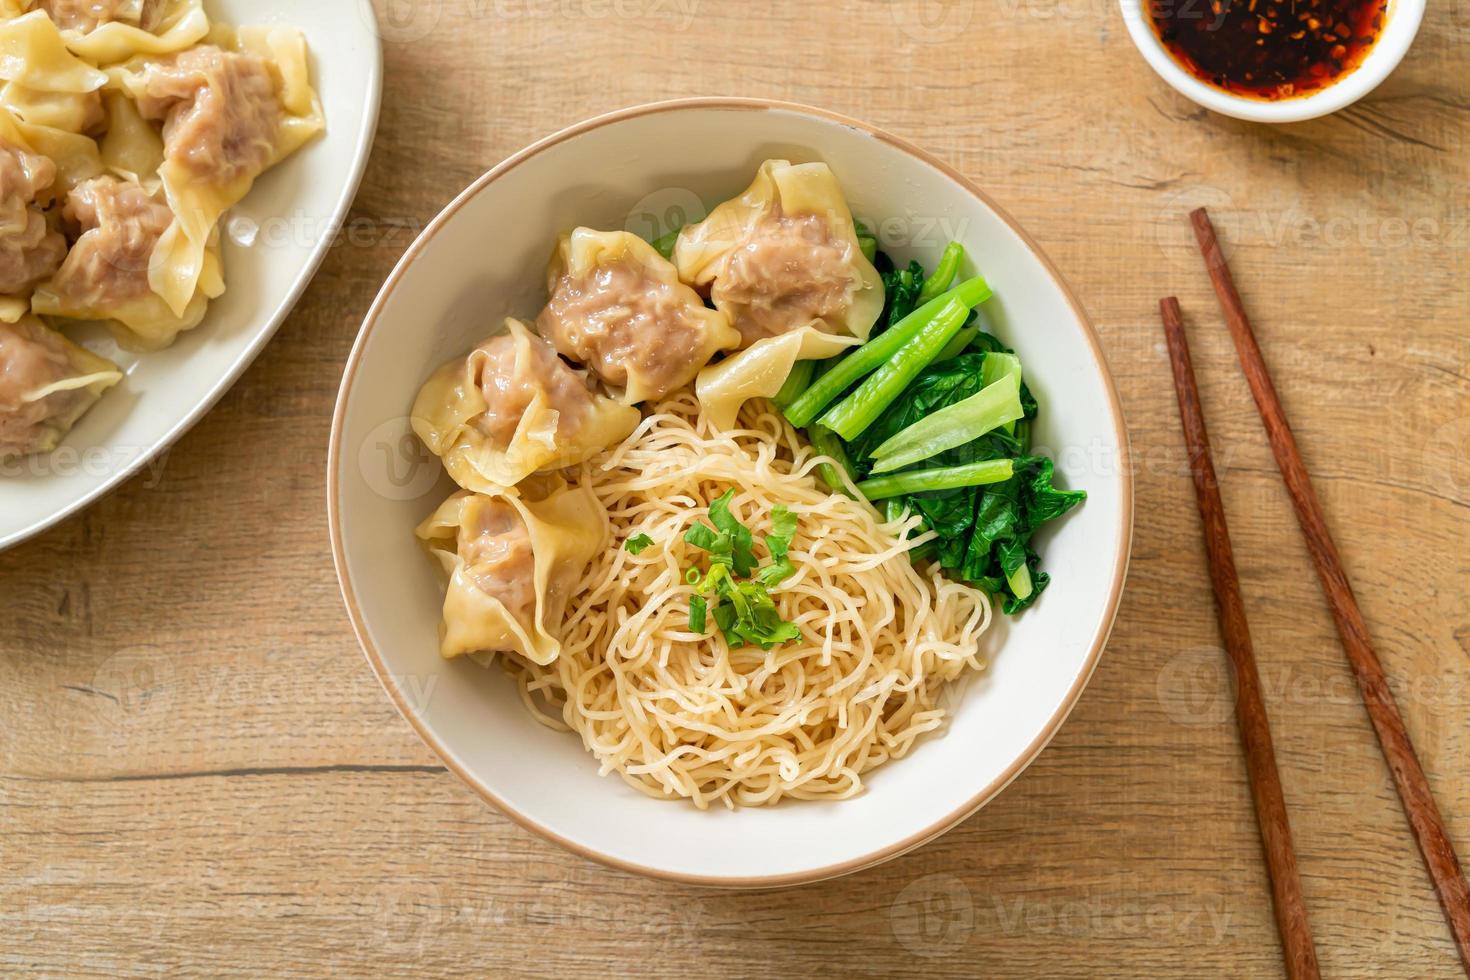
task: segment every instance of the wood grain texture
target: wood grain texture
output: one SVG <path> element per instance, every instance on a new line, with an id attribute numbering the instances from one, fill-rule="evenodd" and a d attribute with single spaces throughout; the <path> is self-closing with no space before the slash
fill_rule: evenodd
<path id="1" fill-rule="evenodd" d="M 1458 960 L 1339 644 L 1258 419 L 1184 217 L 1201 204 L 1214 216 L 1386 672 L 1456 846 L 1470 850 L 1470 378 L 1470 95 L 1470 0 L 1432 4 L 1409 60 L 1366 101 L 1329 119 L 1271 129 L 1208 115 L 1158 82 L 1129 43 L 1115 3 L 1087 0 L 723 4 L 707 0 L 394 0 L 380 139 L 349 225 L 293 317 L 237 386 L 164 460 L 86 513 L 0 559 L 0 974 L 27 974 L 678 976 L 812 975 L 1057 977 L 1280 976 L 1278 944 L 1155 301 L 1171 291 L 1200 316 L 1191 338 L 1323 973 L 1335 977 L 1452 977 Z M 331 407 L 348 347 L 377 288 L 415 233 L 467 182 L 529 141 L 602 110 L 698 93 L 786 97 L 857 116 L 930 148 L 983 185 L 1042 243 L 1094 315 L 1123 395 L 1136 455 L 1139 520 L 1129 585 L 1113 640 L 1089 689 L 1051 747 L 996 802 L 940 840 L 892 863 L 835 883 L 777 892 L 728 894 L 651 882 L 592 865 L 522 831 L 443 771 L 385 699 L 350 635 L 332 572 L 324 521 L 324 464 Z"/>
<path id="2" fill-rule="evenodd" d="M 1470 892 L 1455 849 L 1394 698 L 1300 452 L 1206 209 L 1198 208 L 1190 216 L 1212 284 L 1294 508 L 1346 654 L 1405 811 L 1468 977 L 1470 973 Z M 1178 302 L 1166 300 L 1165 319 L 1177 381 L 1179 377 L 1179 349 L 1185 344 Z M 1231 561 L 1229 573 L 1235 623 L 1221 622 L 1233 657 L 1245 623 Z M 1217 528 L 1223 537 L 1224 525 L 1211 467 L 1208 480 L 1215 521 L 1201 504 L 1208 535 Z M 1202 439 L 1203 428 L 1191 371 L 1189 381 L 1195 425 Z M 1195 444 L 1190 445 L 1197 489 L 1202 485 Z M 1219 569 L 1214 548 L 1210 551 L 1216 591 L 1220 596 Z M 1186 414 L 1186 435 L 1192 434 L 1182 394 L 1180 410 Z"/>
<path id="3" fill-rule="evenodd" d="M 1299 868 L 1246 612 L 1193 365 L 1180 304 L 1170 296 L 1159 303 L 1172 368 L 1186 448 L 1188 453 L 1221 633 L 1229 658 L 1236 705 L 1236 718 L 1271 887 L 1277 930 L 1283 946 L 1283 961 L 1289 980 L 1318 980 L 1320 969 L 1303 896 Z"/>

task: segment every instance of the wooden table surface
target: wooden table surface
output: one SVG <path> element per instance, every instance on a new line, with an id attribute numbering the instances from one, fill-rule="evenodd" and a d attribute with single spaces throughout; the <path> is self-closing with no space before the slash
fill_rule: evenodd
<path id="1" fill-rule="evenodd" d="M 1185 303 L 1324 972 L 1333 977 L 1449 977 L 1460 967 L 1350 675 L 1183 215 L 1199 203 L 1211 207 L 1416 744 L 1461 854 L 1470 854 L 1470 191 L 1470 0 L 1433 3 L 1408 61 L 1369 100 L 1326 120 L 1269 129 L 1208 114 L 1172 92 L 1143 64 L 1110 0 L 1038 0 L 733 4 L 702 0 L 394 0 L 385 27 L 386 81 L 381 133 L 349 228 L 280 335 L 216 409 L 157 465 L 81 516 L 0 557 L 0 974 L 98 974 L 670 976 L 806 975 L 1048 977 L 1279 976 L 1280 959 L 1155 302 L 1169 292 Z M 1138 520 L 1131 575 L 1112 642 L 1088 690 L 1049 750 L 997 801 L 938 841 L 892 863 L 833 883 L 781 891 L 725 893 L 650 881 L 588 863 L 516 827 L 447 772 L 395 713 L 360 654 L 341 607 L 324 528 L 324 465 L 330 416 L 343 362 L 371 297 L 413 236 L 464 184 L 527 142 L 595 113 L 644 101 L 695 94 L 771 95 L 860 117 L 933 150 L 983 185 L 1042 242 L 1094 315 L 1124 399 L 1136 455 Z"/>

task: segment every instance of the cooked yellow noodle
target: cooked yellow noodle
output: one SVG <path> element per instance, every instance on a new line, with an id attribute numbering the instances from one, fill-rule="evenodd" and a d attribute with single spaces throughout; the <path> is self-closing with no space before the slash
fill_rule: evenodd
<path id="1" fill-rule="evenodd" d="M 919 737 L 943 725 L 942 690 L 968 671 L 982 669 L 978 641 L 990 622 L 987 596 L 910 562 L 907 552 L 934 538 L 931 532 L 902 541 L 916 519 L 884 524 L 867 504 L 829 492 L 813 473 L 821 460 L 765 400 L 742 408 L 737 429 L 716 431 L 687 390 L 654 407 L 634 434 L 609 453 L 583 465 L 582 474 L 608 509 L 616 536 L 574 592 L 558 660 L 545 668 L 507 657 L 520 680 L 524 702 L 546 725 L 577 732 L 606 773 L 614 772 L 651 797 L 686 797 L 703 809 L 716 801 L 729 807 L 772 804 L 783 798 L 840 799 L 860 793 L 864 773 L 909 751 Z M 691 589 L 683 573 L 705 555 L 682 541 L 691 524 L 706 517 L 709 502 L 734 487 L 733 512 L 761 538 L 777 503 L 792 509 L 799 521 L 790 555 L 797 572 L 772 593 L 782 617 L 801 626 L 804 639 L 771 649 L 728 649 L 711 618 L 706 636 L 693 634 L 687 622 Z M 656 542 L 635 557 L 621 543 L 641 531 Z"/>

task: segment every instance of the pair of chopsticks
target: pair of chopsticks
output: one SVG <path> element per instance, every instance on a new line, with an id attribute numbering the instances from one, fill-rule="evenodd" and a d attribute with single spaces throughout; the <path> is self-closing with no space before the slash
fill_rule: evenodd
<path id="1" fill-rule="evenodd" d="M 1300 454 L 1207 213 L 1202 207 L 1189 215 L 1208 271 L 1331 610 L 1339 635 L 1464 966 L 1470 977 L 1470 890 L 1378 658 Z M 1207 551 L 1221 629 L 1236 679 L 1237 717 L 1271 882 L 1276 919 L 1290 978 L 1318 978 L 1317 958 L 1306 915 L 1292 837 L 1221 498 L 1178 301 L 1171 296 L 1160 303 Z"/>

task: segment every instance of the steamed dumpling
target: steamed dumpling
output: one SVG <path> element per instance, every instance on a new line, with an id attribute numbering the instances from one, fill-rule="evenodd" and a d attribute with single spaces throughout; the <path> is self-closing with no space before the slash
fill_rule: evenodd
<path id="1" fill-rule="evenodd" d="M 28 8 L 46 13 L 64 35 L 68 47 L 77 55 L 99 65 L 114 64 L 140 54 L 158 55 L 185 49 L 203 40 L 211 28 L 200 0 L 0 0 L 0 16 L 13 9 L 17 14 Z"/>
<path id="2" fill-rule="evenodd" d="M 120 22 L 131 23 L 151 32 L 160 24 L 164 10 L 163 0 L 36 0 L 31 6 L 45 11 L 60 29 L 88 33 L 107 23 Z"/>
<path id="3" fill-rule="evenodd" d="M 99 132 L 106 125 L 101 90 L 109 80 L 106 74 L 68 50 L 63 35 L 43 10 L 35 11 L 0 21 L 0 104 L 29 126 L 43 128 L 55 133 L 81 137 Z"/>
<path id="4" fill-rule="evenodd" d="M 15 296 L 25 294 L 38 282 L 47 278 L 57 269 L 66 253 L 65 238 L 51 226 L 37 201 L 48 197 L 56 176 L 56 166 L 49 158 L 33 153 L 0 137 L 0 295 Z"/>
<path id="5" fill-rule="evenodd" d="M 824 162 L 795 165 L 781 159 L 763 162 L 752 185 L 740 196 L 718 206 L 703 222 L 685 228 L 678 237 L 673 257 L 681 279 L 697 287 L 707 288 L 715 307 L 726 314 L 743 339 L 743 346 L 809 326 L 834 334 L 866 338 L 882 310 L 885 296 L 880 276 L 861 251 L 849 208 L 833 173 Z"/>
<path id="6" fill-rule="evenodd" d="M 487 339 L 467 356 L 453 360 L 436 371 L 416 397 L 411 425 L 430 450 L 441 457 L 450 476 L 463 488 L 482 491 L 513 486 L 531 474 L 575 464 L 628 437 L 641 420 L 639 411 L 591 391 L 584 379 L 561 360 L 548 342 L 530 332 L 521 321 L 506 319 L 507 331 Z"/>
<path id="7" fill-rule="evenodd" d="M 166 159 L 188 179 L 212 185 L 228 185 L 263 172 L 275 152 L 276 130 L 281 109 L 274 80 L 265 59 L 254 53 L 229 51 L 212 45 L 200 45 L 150 67 L 137 95 L 137 105 L 143 118 L 162 123 Z"/>
<path id="8" fill-rule="evenodd" d="M 211 32 L 208 43 L 161 58 L 139 57 L 111 70 L 114 84 L 135 100 L 141 118 L 161 124 L 163 161 L 157 170 L 175 221 L 163 236 L 149 275 L 155 292 L 162 296 L 176 316 L 183 317 L 200 286 L 218 219 L 248 194 L 257 178 L 324 130 L 321 106 L 311 83 L 306 48 L 301 32 L 282 27 L 228 29 L 221 26 Z"/>
<path id="9" fill-rule="evenodd" d="M 548 270 L 549 303 L 536 322 L 539 330 L 564 356 L 584 364 L 606 383 L 625 389 L 624 400 L 630 404 L 658 399 L 689 382 L 718 351 L 739 346 L 741 339 L 722 312 L 708 309 L 694 290 L 680 281 L 676 269 L 649 244 L 629 232 L 600 232 L 580 227 L 559 241 Z"/>
<path id="10" fill-rule="evenodd" d="M 52 451 L 80 417 L 91 408 L 104 392 L 123 378 L 114 364 L 73 344 L 34 317 L 27 316 L 14 323 L 0 323 L 0 458 Z"/>
<path id="11" fill-rule="evenodd" d="M 37 313 L 75 319 L 107 319 L 120 326 L 120 339 L 132 348 L 151 350 L 169 346 L 181 331 L 196 327 L 206 312 L 208 299 L 222 294 L 224 285 L 215 248 L 207 250 L 205 273 L 183 316 L 176 316 L 161 296 L 154 291 L 150 278 L 152 259 L 160 240 L 175 218 L 161 194 L 147 190 L 135 180 L 104 176 L 80 184 L 67 197 L 63 215 L 81 233 L 55 276 L 37 290 L 32 304 Z"/>
<path id="12" fill-rule="evenodd" d="M 461 491 L 452 496 L 416 531 L 449 576 L 441 628 L 441 653 L 446 659 L 469 654 L 484 662 L 496 652 L 514 652 L 540 665 L 552 663 L 560 653 L 560 627 L 570 594 L 595 554 L 606 546 L 610 536 L 607 513 L 589 487 L 560 485 L 539 500 L 508 492 L 483 494 Z"/>

